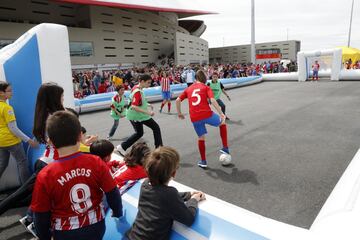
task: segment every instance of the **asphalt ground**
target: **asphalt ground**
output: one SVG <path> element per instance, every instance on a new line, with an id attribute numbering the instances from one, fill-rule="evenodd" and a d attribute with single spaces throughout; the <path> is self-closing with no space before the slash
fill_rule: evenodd
<path id="1" fill-rule="evenodd" d="M 283 222 L 305 228 L 309 228 L 332 190 L 358 149 L 360 140 L 359 112 L 360 100 L 360 82 L 332 82 L 324 80 L 318 82 L 267 82 L 228 91 L 233 101 L 223 100 L 227 106 L 227 114 L 231 119 L 228 123 L 229 143 L 233 161 L 229 167 L 222 167 L 218 160 L 221 143 L 218 128 L 209 127 L 206 142 L 207 159 L 209 166 L 207 170 L 200 169 L 196 164 L 199 159 L 196 136 L 188 115 L 185 120 L 179 120 L 175 113 L 175 101 L 172 105 L 172 113 L 168 115 L 166 106 L 162 114 L 158 112 L 160 103 L 154 103 L 156 113 L 154 118 L 161 127 L 164 145 L 175 147 L 180 152 L 181 162 L 175 180 L 236 205 L 264 216 Z M 25 211 L 25 207 L 9 211 L 0 217 L 0 239 L 32 239 L 16 221 Z M 89 133 L 97 134 L 102 138 L 106 137 L 112 123 L 108 110 L 80 115 L 80 120 Z M 127 119 L 121 119 L 113 144 L 118 144 L 134 131 Z M 153 139 L 151 130 L 145 127 L 144 139 L 153 147 Z M 182 102 L 183 112 L 187 112 L 187 102 Z"/>

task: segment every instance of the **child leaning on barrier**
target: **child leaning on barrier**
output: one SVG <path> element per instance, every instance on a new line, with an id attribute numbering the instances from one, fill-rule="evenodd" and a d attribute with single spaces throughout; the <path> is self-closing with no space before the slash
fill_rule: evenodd
<path id="1" fill-rule="evenodd" d="M 183 192 L 179 193 L 175 187 L 168 186 L 170 180 L 175 177 L 179 164 L 180 157 L 177 151 L 170 147 L 159 147 L 152 152 L 146 162 L 145 168 L 149 177 L 142 183 L 138 207 L 138 212 L 135 221 L 130 229 L 126 234 L 126 239 L 133 240 L 160 239 L 169 239 L 171 232 L 173 221 L 175 220 L 190 227 L 194 221 L 198 206 L 198 202 L 205 199 L 205 194 L 201 192 Z"/>
<path id="2" fill-rule="evenodd" d="M 64 111 L 58 111 L 48 118 L 46 124 L 46 131 L 50 141 L 58 151 L 58 158 L 41 170 L 37 176 L 32 198 L 31 209 L 34 213 L 34 220 L 37 233 L 39 238 L 43 240 L 50 240 L 53 235 L 54 240 L 88 239 L 99 240 L 103 237 L 105 230 L 104 209 L 102 203 L 103 194 L 105 193 L 108 204 L 113 211 L 113 216 L 118 217 L 122 216 L 122 207 L 121 198 L 115 182 L 112 177 L 106 165 L 99 157 L 79 152 L 79 148 L 81 136 L 81 128 L 80 123 L 76 116 L 71 113 Z"/>

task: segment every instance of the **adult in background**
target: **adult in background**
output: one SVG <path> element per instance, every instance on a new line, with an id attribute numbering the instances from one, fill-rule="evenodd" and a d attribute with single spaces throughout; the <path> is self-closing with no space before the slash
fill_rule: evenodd
<path id="1" fill-rule="evenodd" d="M 181 76 L 186 82 L 188 87 L 192 85 L 194 83 L 195 79 L 195 74 L 194 69 L 193 71 L 190 67 L 186 67 L 184 72 L 183 72 Z"/>

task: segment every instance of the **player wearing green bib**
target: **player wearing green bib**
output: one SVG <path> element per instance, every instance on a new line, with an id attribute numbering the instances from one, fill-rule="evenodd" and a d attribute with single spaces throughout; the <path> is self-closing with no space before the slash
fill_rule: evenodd
<path id="1" fill-rule="evenodd" d="M 214 95 L 214 98 L 217 102 L 221 108 L 222 112 L 226 115 L 225 111 L 226 109 L 226 107 L 222 100 L 220 99 L 221 93 L 225 93 L 224 94 L 228 99 L 230 102 L 231 100 L 229 96 L 226 92 L 224 87 L 220 81 L 218 81 L 218 73 L 216 72 L 214 72 L 212 76 L 212 78 L 211 82 L 207 83 L 208 87 L 209 85 L 212 90 Z M 226 119 L 229 119 L 227 116 Z"/>
<path id="2" fill-rule="evenodd" d="M 143 136 L 143 125 L 144 125 L 152 129 L 154 137 L 155 146 L 156 148 L 163 145 L 162 142 L 161 131 L 159 126 L 153 119 L 154 114 L 152 105 L 148 103 L 143 92 L 143 88 L 149 87 L 152 81 L 151 76 L 145 74 L 139 76 L 139 84 L 136 86 L 134 86 L 131 92 L 130 97 L 131 104 L 126 113 L 126 117 L 132 125 L 135 131 L 136 132 L 125 141 L 116 147 L 121 155 L 125 155 L 127 149 Z M 149 106 L 152 110 L 148 111 Z"/>
<path id="3" fill-rule="evenodd" d="M 110 115 L 114 120 L 113 126 L 112 127 L 109 133 L 108 138 L 110 140 L 111 140 L 117 128 L 119 123 L 119 119 L 125 117 L 126 113 L 124 91 L 124 86 L 122 85 L 117 85 L 115 89 L 117 93 L 114 97 L 113 95 L 111 106 L 111 111 Z"/>

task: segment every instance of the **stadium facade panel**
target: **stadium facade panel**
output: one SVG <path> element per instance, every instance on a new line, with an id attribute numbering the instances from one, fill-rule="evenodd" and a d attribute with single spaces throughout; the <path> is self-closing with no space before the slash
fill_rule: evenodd
<path id="1" fill-rule="evenodd" d="M 301 42 L 296 40 L 289 40 L 287 41 L 269 42 L 263 43 L 259 43 L 255 44 L 256 54 L 256 63 L 262 63 L 265 61 L 273 61 L 283 59 L 287 59 L 295 62 L 297 58 L 297 54 L 300 50 L 301 46 Z M 251 62 L 251 44 L 245 45 L 237 45 L 224 47 L 212 48 L 209 49 L 209 63 L 243 63 L 245 64 Z"/>
<path id="2" fill-rule="evenodd" d="M 169 6 L 160 1 L 154 6 L 143 4 L 150 1 L 132 1 L 127 6 L 125 1 L 59 1 L 35 0 L 3 0 L 0 4 L 0 47 L 9 44 L 35 25 L 44 22 L 62 24 L 68 26 L 71 55 L 71 61 L 74 68 L 115 67 L 120 65 L 125 66 L 140 66 L 158 62 L 160 56 L 167 56 L 175 59 L 175 64 L 208 63 L 208 42 L 198 37 L 198 31 L 194 31 L 197 35 L 193 35 L 186 29 L 180 26 L 178 22 L 180 17 L 190 16 L 208 13 L 204 11 L 186 9 L 177 3 L 181 1 L 174 1 L 172 12 L 168 12 L 164 10 L 171 10 Z M 206 28 L 202 22 L 199 27 Z"/>

